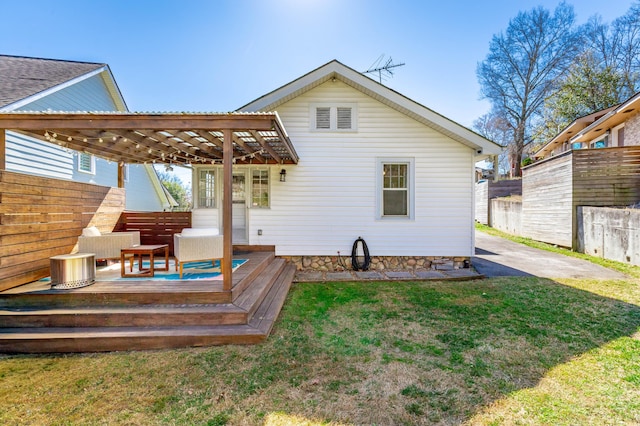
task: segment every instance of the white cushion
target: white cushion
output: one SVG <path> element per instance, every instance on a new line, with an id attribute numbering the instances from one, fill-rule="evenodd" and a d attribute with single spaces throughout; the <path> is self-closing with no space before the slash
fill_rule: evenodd
<path id="1" fill-rule="evenodd" d="M 101 236 L 101 234 L 98 228 L 94 226 L 89 226 L 91 227 L 84 228 L 82 231 L 82 236 L 90 237 L 97 236 Z"/>
<path id="2" fill-rule="evenodd" d="M 217 228 L 184 228 L 181 233 L 182 236 L 212 236 L 219 235 L 219 232 Z"/>

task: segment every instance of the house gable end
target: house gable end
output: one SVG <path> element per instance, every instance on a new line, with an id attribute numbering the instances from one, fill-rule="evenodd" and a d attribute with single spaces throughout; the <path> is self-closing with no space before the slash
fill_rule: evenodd
<path id="1" fill-rule="evenodd" d="M 394 91 L 335 60 L 253 101 L 237 110 L 242 111 L 260 111 L 275 110 L 278 106 L 295 98 L 316 87 L 329 81 L 340 81 L 406 115 L 434 129 L 456 141 L 475 150 L 477 155 L 495 155 L 501 152 L 501 147 L 459 124 Z"/>

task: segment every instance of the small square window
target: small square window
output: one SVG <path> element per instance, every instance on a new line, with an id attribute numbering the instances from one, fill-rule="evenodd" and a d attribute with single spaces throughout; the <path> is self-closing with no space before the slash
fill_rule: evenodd
<path id="1" fill-rule="evenodd" d="M 85 153 L 79 153 L 78 158 L 78 170 L 82 172 L 88 173 L 95 174 L 95 159 L 93 155 Z"/>

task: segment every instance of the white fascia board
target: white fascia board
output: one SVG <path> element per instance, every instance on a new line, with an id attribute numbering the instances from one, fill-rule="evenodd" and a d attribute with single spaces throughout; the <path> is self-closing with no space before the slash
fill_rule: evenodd
<path id="1" fill-rule="evenodd" d="M 449 119 L 360 73 L 335 60 L 277 89 L 253 101 L 239 109 L 243 111 L 258 111 L 273 110 L 279 105 L 325 82 L 335 78 L 430 127 L 475 150 L 477 155 L 483 157 L 500 154 L 503 148 L 461 125 Z"/>
<path id="2" fill-rule="evenodd" d="M 0 112 L 12 111 L 30 103 L 34 102 L 47 96 L 85 80 L 103 72 L 108 71 L 108 67 L 104 66 L 92 71 L 74 78 L 65 82 L 49 88 L 20 100 L 0 108 Z"/>
<path id="3" fill-rule="evenodd" d="M 113 100 L 116 105 L 117 111 L 123 112 L 127 112 L 129 111 L 123 96 L 108 65 L 103 68 L 103 72 L 101 76 Z"/>

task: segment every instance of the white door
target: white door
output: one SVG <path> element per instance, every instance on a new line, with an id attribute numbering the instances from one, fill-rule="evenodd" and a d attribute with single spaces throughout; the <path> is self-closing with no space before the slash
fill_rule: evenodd
<path id="1" fill-rule="evenodd" d="M 232 232 L 233 230 L 232 239 L 234 244 L 244 244 L 248 243 L 247 232 L 247 222 L 248 218 L 247 211 L 247 186 L 246 171 L 234 171 L 232 179 Z"/>

